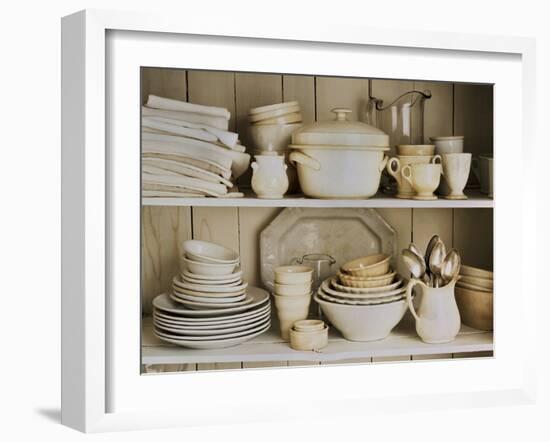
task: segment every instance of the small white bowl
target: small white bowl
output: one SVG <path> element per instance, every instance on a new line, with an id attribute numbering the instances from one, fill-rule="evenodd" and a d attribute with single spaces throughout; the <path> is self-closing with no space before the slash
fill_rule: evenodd
<path id="1" fill-rule="evenodd" d="M 301 284 L 283 284 L 275 283 L 275 294 L 283 296 L 297 296 L 309 294 L 311 291 L 311 282 Z"/>
<path id="2" fill-rule="evenodd" d="M 281 152 L 287 150 L 291 140 L 291 136 L 294 131 L 302 127 L 302 123 L 295 123 L 291 124 L 256 125 L 250 126 L 249 131 L 253 146 L 258 150 L 265 151 Z"/>
<path id="3" fill-rule="evenodd" d="M 353 276 L 370 277 L 386 275 L 390 270 L 390 262 L 391 256 L 383 254 L 376 254 L 374 255 L 370 255 L 355 259 L 344 264 L 341 269 L 344 272 Z"/>
<path id="4" fill-rule="evenodd" d="M 439 136 L 437 137 L 431 137 L 430 139 L 435 145 L 435 152 L 440 155 L 444 154 L 453 153 L 462 153 L 463 151 L 464 136 Z"/>
<path id="5" fill-rule="evenodd" d="M 313 269 L 307 266 L 291 265 L 287 266 L 282 266 L 274 268 L 275 283 L 282 284 L 302 284 L 311 283 L 312 279 Z"/>
<path id="6" fill-rule="evenodd" d="M 308 331 L 305 332 L 293 329 L 289 330 L 290 343 L 290 347 L 295 350 L 302 351 L 314 351 L 322 349 L 328 345 L 328 326 L 326 326 L 320 330 Z"/>
<path id="7" fill-rule="evenodd" d="M 235 251 L 216 243 L 198 240 L 188 240 L 183 242 L 183 250 L 189 259 L 200 262 L 219 264 L 225 264 L 238 263 L 239 259 L 239 255 Z"/>
<path id="8" fill-rule="evenodd" d="M 233 273 L 238 263 L 221 264 L 207 263 L 195 261 L 190 259 L 186 257 L 182 257 L 186 267 L 190 272 L 202 275 L 229 275 Z"/>
<path id="9" fill-rule="evenodd" d="M 300 320 L 294 323 L 293 328 L 298 331 L 306 332 L 322 330 L 324 329 L 325 325 L 324 321 L 320 320 L 310 319 Z"/>

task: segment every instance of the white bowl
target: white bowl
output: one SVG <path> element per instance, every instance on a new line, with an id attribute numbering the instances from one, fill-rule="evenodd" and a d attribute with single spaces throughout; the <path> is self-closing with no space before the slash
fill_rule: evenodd
<path id="1" fill-rule="evenodd" d="M 183 242 L 183 250 L 189 259 L 196 261 L 207 263 L 222 264 L 236 264 L 239 260 L 239 255 L 231 249 L 216 243 L 198 240 L 188 240 Z"/>
<path id="2" fill-rule="evenodd" d="M 308 331 L 301 331 L 293 329 L 289 330 L 290 347 L 299 351 L 314 351 L 322 349 L 328 345 L 328 326 L 326 326 L 320 330 Z"/>
<path id="3" fill-rule="evenodd" d="M 307 266 L 291 265 L 289 266 L 280 266 L 275 268 L 274 271 L 275 282 L 281 284 L 300 284 L 311 283 L 312 279 L 313 269 Z"/>
<path id="4" fill-rule="evenodd" d="M 293 329 L 298 331 L 307 332 L 321 330 L 325 329 L 325 323 L 321 320 L 311 319 L 307 320 L 300 320 L 294 323 Z"/>
<path id="5" fill-rule="evenodd" d="M 202 275 L 229 275 L 233 273 L 238 263 L 221 264 L 207 263 L 195 261 L 190 259 L 186 257 L 182 257 L 183 261 L 186 267 L 190 272 Z"/>
<path id="6" fill-rule="evenodd" d="M 389 335 L 391 331 L 402 319 L 407 309 L 407 302 L 404 300 L 377 305 L 351 305 L 339 304 L 328 302 L 320 298 L 316 295 L 314 299 L 320 306 L 323 312 L 334 327 L 338 329 L 347 340 L 356 341 L 373 341 L 383 339 Z"/>
<path id="7" fill-rule="evenodd" d="M 275 283 L 275 294 L 282 296 L 297 296 L 309 294 L 311 291 L 311 282 L 301 284 L 283 284 Z"/>
<path id="8" fill-rule="evenodd" d="M 293 132 L 302 126 L 302 123 L 292 123 L 290 124 L 256 125 L 250 126 L 249 129 L 250 136 L 254 147 L 259 150 L 264 151 L 275 151 L 275 152 L 287 150 L 288 146 L 291 141 L 291 136 Z"/>

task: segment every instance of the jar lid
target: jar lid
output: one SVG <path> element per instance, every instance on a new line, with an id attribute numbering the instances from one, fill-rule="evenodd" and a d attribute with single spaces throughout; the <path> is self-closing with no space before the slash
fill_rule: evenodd
<path id="1" fill-rule="evenodd" d="M 356 121 L 347 121 L 347 115 L 353 111 L 345 108 L 337 108 L 330 110 L 337 115 L 335 120 L 326 122 L 318 122 L 306 125 L 292 133 L 292 145 L 298 147 L 298 145 L 323 145 L 340 146 L 385 147 L 389 147 L 389 136 L 379 129 L 368 124 Z"/>

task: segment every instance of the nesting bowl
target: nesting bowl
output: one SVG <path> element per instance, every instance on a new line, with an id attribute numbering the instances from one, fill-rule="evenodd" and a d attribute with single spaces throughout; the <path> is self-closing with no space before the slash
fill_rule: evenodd
<path id="1" fill-rule="evenodd" d="M 184 256 L 182 260 L 185 265 L 185 268 L 189 270 L 192 274 L 207 275 L 229 275 L 233 273 L 238 264 L 237 262 L 233 263 L 226 264 L 212 263 L 206 263 L 190 259 Z"/>
<path id="2" fill-rule="evenodd" d="M 235 264 L 239 262 L 239 255 L 231 249 L 215 243 L 199 240 L 188 240 L 183 242 L 183 250 L 186 256 L 193 261 L 211 264 Z"/>
<path id="3" fill-rule="evenodd" d="M 455 297 L 460 314 L 462 323 L 468 326 L 481 330 L 489 331 L 493 330 L 493 292 L 489 292 L 470 289 L 463 287 L 455 286 Z"/>
<path id="4" fill-rule="evenodd" d="M 345 286 L 357 288 L 374 288 L 387 286 L 391 284 L 395 278 L 397 272 L 391 271 L 385 274 L 377 276 L 365 277 L 348 275 L 342 272 L 337 273 L 338 278 Z"/>
<path id="5" fill-rule="evenodd" d="M 399 156 L 433 156 L 435 151 L 435 145 L 397 145 L 396 149 Z"/>
<path id="6" fill-rule="evenodd" d="M 343 272 L 355 277 L 373 277 L 387 274 L 390 270 L 390 261 L 391 257 L 389 255 L 381 254 L 376 254 L 363 257 L 350 261 L 343 265 L 341 269 Z"/>

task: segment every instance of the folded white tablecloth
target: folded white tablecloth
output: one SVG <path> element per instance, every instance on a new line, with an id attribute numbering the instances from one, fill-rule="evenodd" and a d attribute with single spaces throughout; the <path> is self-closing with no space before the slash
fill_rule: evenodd
<path id="1" fill-rule="evenodd" d="M 224 185 L 230 187 L 234 186 L 232 182 L 218 174 L 208 171 L 196 166 L 176 161 L 159 158 L 152 158 L 142 157 L 142 171 L 157 174 L 178 175 L 182 175 L 194 178 L 198 178 L 208 182 L 225 184 Z"/>
<path id="2" fill-rule="evenodd" d="M 227 187 L 223 184 L 210 182 L 196 178 L 193 178 L 181 175 L 153 174 L 145 172 L 142 172 L 142 183 L 158 184 L 181 187 L 222 195 L 227 193 Z"/>
<path id="3" fill-rule="evenodd" d="M 167 118 L 185 122 L 201 124 L 227 131 L 229 125 L 229 121 L 222 117 L 190 112 L 156 109 L 146 106 L 142 106 L 142 115 L 147 117 L 152 116 Z"/>
<path id="4" fill-rule="evenodd" d="M 175 197 L 180 198 L 193 197 L 205 197 L 206 195 L 199 193 L 190 192 L 186 191 L 179 192 L 175 191 L 151 190 L 142 190 L 142 197 L 149 198 L 160 198 Z"/>
<path id="5" fill-rule="evenodd" d="M 232 173 L 231 169 L 227 169 L 209 161 L 207 161 L 185 156 L 180 154 L 167 154 L 156 152 L 142 152 L 142 158 L 162 159 L 172 161 L 183 164 L 194 166 L 203 170 L 211 172 L 228 180 L 232 177 Z"/>
<path id="6" fill-rule="evenodd" d="M 189 136 L 202 140 L 209 141 L 218 141 L 233 150 L 236 146 L 244 147 L 238 144 L 238 134 L 233 132 L 225 131 L 205 124 L 182 121 L 169 118 L 150 116 L 144 116 L 142 119 L 142 127 L 147 127 L 178 135 Z"/>
<path id="7" fill-rule="evenodd" d="M 219 107 L 210 106 L 195 104 L 173 99 L 161 97 L 154 95 L 148 95 L 147 106 L 152 108 L 175 111 L 188 112 L 200 114 L 225 118 L 226 120 L 230 120 L 230 113 L 227 109 Z"/>

